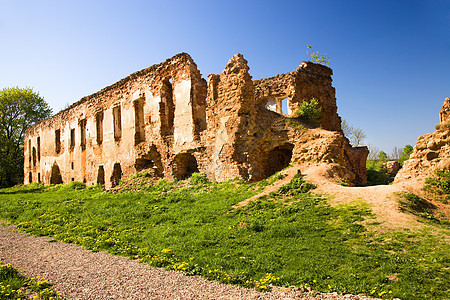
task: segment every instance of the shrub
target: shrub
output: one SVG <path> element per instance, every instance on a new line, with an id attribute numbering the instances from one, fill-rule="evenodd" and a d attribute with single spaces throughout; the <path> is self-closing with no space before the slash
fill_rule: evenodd
<path id="1" fill-rule="evenodd" d="M 300 106 L 296 112 L 296 115 L 302 119 L 304 121 L 316 125 L 318 121 L 322 118 L 322 110 L 317 99 L 316 98 L 312 98 L 310 102 L 304 101 Z"/>
<path id="2" fill-rule="evenodd" d="M 196 172 L 191 175 L 190 182 L 192 185 L 203 184 L 208 183 L 208 178 L 207 180 L 206 174 L 202 173 L 201 173 Z"/>

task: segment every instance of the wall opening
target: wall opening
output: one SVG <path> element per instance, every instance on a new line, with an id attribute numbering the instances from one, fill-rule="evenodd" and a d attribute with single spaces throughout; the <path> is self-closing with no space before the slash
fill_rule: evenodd
<path id="1" fill-rule="evenodd" d="M 194 155 L 190 153 L 183 153 L 176 156 L 174 162 L 174 177 L 180 180 L 188 178 L 195 172 L 199 172 L 198 167 L 197 161 Z"/>
<path id="2" fill-rule="evenodd" d="M 97 144 L 101 144 L 103 140 L 103 111 L 96 113 L 96 136 Z"/>
<path id="3" fill-rule="evenodd" d="M 143 170 L 149 170 L 152 174 L 154 176 L 158 177 L 162 177 L 163 175 L 163 169 L 161 161 L 161 157 L 155 146 L 153 145 L 148 153 L 136 159 L 135 164 L 135 168 L 137 172 L 139 172 Z"/>
<path id="4" fill-rule="evenodd" d="M 72 150 L 75 146 L 75 129 L 71 129 L 70 132 L 70 139 L 69 144 L 70 142 L 70 148 L 72 148 Z"/>
<path id="5" fill-rule="evenodd" d="M 284 115 L 289 115 L 291 114 L 291 110 L 289 109 L 288 100 L 289 99 L 285 98 L 280 100 L 281 104 L 280 106 L 281 108 L 281 113 Z"/>
<path id="6" fill-rule="evenodd" d="M 113 169 L 112 174 L 110 178 L 110 181 L 112 185 L 112 187 L 119 185 L 121 177 L 122 177 L 122 172 L 121 168 L 120 163 L 115 163 Z"/>
<path id="7" fill-rule="evenodd" d="M 37 156 L 36 152 L 36 148 L 34 146 L 32 149 L 32 157 L 33 167 L 36 167 Z"/>
<path id="8" fill-rule="evenodd" d="M 117 106 L 113 108 L 113 114 L 114 132 L 114 136 L 115 140 L 120 140 L 120 139 L 122 135 L 121 115 L 121 107 L 119 106 Z"/>
<path id="9" fill-rule="evenodd" d="M 266 164 L 266 168 L 265 172 L 267 177 L 268 177 L 285 168 L 290 164 L 292 156 L 292 152 L 295 145 L 288 143 L 283 145 L 276 147 L 269 152 L 267 157 Z"/>
<path id="10" fill-rule="evenodd" d="M 40 173 L 38 173 L 37 176 L 37 182 L 40 183 L 41 183 Z"/>
<path id="11" fill-rule="evenodd" d="M 145 140 L 145 136 L 144 115 L 144 102 L 143 98 L 134 101 L 135 119 L 135 144 L 137 144 Z"/>
<path id="12" fill-rule="evenodd" d="M 52 167 L 51 171 L 50 184 L 61 184 L 63 183 L 62 178 L 60 171 L 59 166 L 55 163 Z"/>
<path id="13" fill-rule="evenodd" d="M 29 183 L 32 183 L 32 172 L 29 172 L 28 177 L 29 175 Z"/>
<path id="14" fill-rule="evenodd" d="M 80 143 L 82 150 L 85 150 L 86 148 L 86 119 L 82 119 L 84 120 L 80 120 L 79 124 L 80 128 Z"/>
<path id="15" fill-rule="evenodd" d="M 97 184 L 104 185 L 105 183 L 105 173 L 104 168 L 101 164 L 98 169 L 97 182 Z"/>
<path id="16" fill-rule="evenodd" d="M 160 109 L 161 129 L 161 135 L 168 135 L 173 134 L 174 117 L 174 113 L 175 109 L 173 98 L 173 91 L 172 82 L 170 78 L 166 78 L 162 83 L 161 91 L 160 95 L 161 95 Z"/>
<path id="17" fill-rule="evenodd" d="M 28 147 L 29 161 L 29 165 L 31 168 L 32 158 L 32 149 L 31 144 L 31 140 L 30 138 L 28 142 Z"/>
<path id="18" fill-rule="evenodd" d="M 60 153 L 61 149 L 61 133 L 60 129 L 56 129 L 58 130 L 55 130 L 55 151 L 58 155 Z"/>
<path id="19" fill-rule="evenodd" d="M 37 158 L 39 162 L 40 160 L 41 152 L 40 150 L 40 146 L 41 142 L 40 141 L 40 137 L 37 137 Z"/>

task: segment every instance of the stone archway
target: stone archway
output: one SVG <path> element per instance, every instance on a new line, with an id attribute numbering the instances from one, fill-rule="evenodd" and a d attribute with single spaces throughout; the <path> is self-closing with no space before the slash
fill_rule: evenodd
<path id="1" fill-rule="evenodd" d="M 294 145 L 289 143 L 284 144 L 274 148 L 270 151 L 268 153 L 266 161 L 266 165 L 265 174 L 266 178 L 287 167 L 291 162 Z"/>
<path id="2" fill-rule="evenodd" d="M 188 178 L 195 172 L 199 172 L 198 167 L 197 161 L 194 155 L 190 153 L 181 153 L 176 156 L 174 160 L 174 167 L 173 174 L 174 172 L 174 177 L 180 180 Z"/>

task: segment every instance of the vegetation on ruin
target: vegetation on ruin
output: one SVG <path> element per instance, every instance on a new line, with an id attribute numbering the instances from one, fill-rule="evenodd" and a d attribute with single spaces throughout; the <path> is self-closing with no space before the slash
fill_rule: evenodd
<path id="1" fill-rule="evenodd" d="M 52 110 L 41 96 L 30 88 L 23 88 L 13 87 L 0 90 L 0 187 L 5 187 L 14 185 L 23 182 L 24 144 L 24 135 L 26 129 L 37 122 L 51 116 Z"/>
<path id="2" fill-rule="evenodd" d="M 28 278 L 19 273 L 19 271 L 9 264 L 4 264 L 0 261 L 0 299 L 28 299 L 32 298 L 39 299 L 61 299 L 58 293 L 57 293 L 51 289 L 52 284 L 41 278 Z"/>
<path id="3" fill-rule="evenodd" d="M 310 98 L 312 99 L 308 102 L 309 101 L 303 101 L 295 113 L 295 115 L 305 122 L 313 125 L 317 125 L 317 124 L 322 117 L 322 110 L 317 99 L 315 98 Z"/>
<path id="4" fill-rule="evenodd" d="M 428 177 L 425 182 L 425 190 L 431 194 L 431 196 L 445 204 L 448 204 L 450 199 L 450 170 L 443 170 L 437 169 L 433 176 Z"/>
<path id="5" fill-rule="evenodd" d="M 144 181 L 137 192 L 110 193 L 96 186 L 89 186 L 76 182 L 65 185 L 45 186 L 36 183 L 0 190 L 0 218 L 8 220 L 27 232 L 37 235 L 47 235 L 68 243 L 75 243 L 93 251 L 105 250 L 114 254 L 132 257 L 155 266 L 181 271 L 188 275 L 198 274 L 213 280 L 255 288 L 262 291 L 271 289 L 271 285 L 309 287 L 315 290 L 354 294 L 363 293 L 381 298 L 422 299 L 449 299 L 450 270 L 444 267 L 450 263 L 450 247 L 443 237 L 447 233 L 437 224 L 432 223 L 420 231 L 376 231 L 379 223 L 371 221 L 373 216 L 368 206 L 363 200 L 335 207 L 329 205 L 326 198 L 310 193 L 314 186 L 297 174 L 286 186 L 241 208 L 233 208 L 234 205 L 256 194 L 269 184 L 281 178 L 278 173 L 256 184 L 234 181 L 210 183 L 201 175 L 194 175 L 193 179 L 182 181 L 156 181 L 149 185 L 146 177 L 140 177 Z"/>
<path id="6" fill-rule="evenodd" d="M 329 58 L 326 54 L 324 55 L 321 54 L 317 51 L 314 52 L 314 51 L 312 47 L 313 46 L 307 45 L 307 54 L 311 59 L 310 61 L 328 66 L 329 66 L 330 62 L 329 63 Z M 311 51 L 311 52 L 308 51 L 312 50 Z"/>

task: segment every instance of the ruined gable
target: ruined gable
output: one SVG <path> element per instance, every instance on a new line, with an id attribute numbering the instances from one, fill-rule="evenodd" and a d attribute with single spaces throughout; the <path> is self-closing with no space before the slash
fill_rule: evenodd
<path id="1" fill-rule="evenodd" d="M 366 160 L 351 148 L 340 129 L 340 119 L 337 113 L 335 91 L 331 84 L 332 71 L 327 67 L 309 62 L 304 62 L 293 72 L 266 79 L 253 80 L 249 72 L 248 63 L 240 53 L 232 57 L 220 75 L 212 74 L 208 76 L 208 82 L 204 80 L 191 57 L 184 52 L 161 63 L 132 74 L 116 83 L 78 101 L 65 110 L 27 129 L 25 139 L 25 183 L 36 181 L 46 183 L 66 183 L 72 180 L 83 181 L 89 184 L 102 183 L 109 188 L 139 171 L 146 170 L 156 177 L 185 179 L 195 172 L 203 172 L 212 180 L 225 180 L 238 177 L 248 180 L 259 180 L 267 177 L 294 162 L 324 162 L 338 166 L 347 177 L 348 181 L 363 182 L 366 178 L 361 166 Z M 301 122 L 294 113 L 303 101 L 310 101 L 314 97 L 318 100 L 324 114 L 319 124 L 323 129 L 307 129 L 309 125 Z M 287 101 L 290 112 L 283 114 L 281 108 L 283 101 Z"/>

